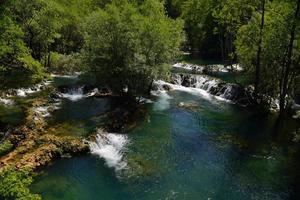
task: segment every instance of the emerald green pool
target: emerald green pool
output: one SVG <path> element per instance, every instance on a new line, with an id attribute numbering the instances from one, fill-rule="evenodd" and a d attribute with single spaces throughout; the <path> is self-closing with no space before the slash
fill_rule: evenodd
<path id="1" fill-rule="evenodd" d="M 126 167 L 119 169 L 108 165 L 108 158 L 94 154 L 71 158 L 63 158 L 44 168 L 31 187 L 32 191 L 41 194 L 43 198 L 48 200 L 63 199 L 94 200 L 92 199 L 117 200 L 135 199 L 139 200 L 174 199 L 196 199 L 240 200 L 249 199 L 298 199 L 300 171 L 298 147 L 293 143 L 286 139 L 295 128 L 296 122 L 290 121 L 286 123 L 286 127 L 280 131 L 274 131 L 276 117 L 272 115 L 264 115 L 241 108 L 227 102 L 220 101 L 211 97 L 175 90 L 158 96 L 153 102 L 146 105 L 148 112 L 144 119 L 140 119 L 137 126 L 125 135 L 119 136 L 127 141 L 120 151 L 122 163 L 126 163 Z M 66 100 L 61 111 L 57 111 L 53 116 L 60 122 L 66 120 L 63 116 L 71 116 L 74 123 L 84 121 L 87 126 L 92 118 L 99 115 L 108 104 L 104 102 L 98 102 L 102 109 L 94 105 L 94 100 L 86 100 L 71 102 Z M 90 109 L 93 104 L 96 109 Z M 118 137 L 118 133 L 113 135 Z"/>

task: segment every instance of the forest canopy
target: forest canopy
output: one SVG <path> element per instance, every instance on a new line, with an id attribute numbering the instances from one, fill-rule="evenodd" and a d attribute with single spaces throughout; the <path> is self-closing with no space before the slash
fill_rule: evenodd
<path id="1" fill-rule="evenodd" d="M 153 80 L 163 78 L 169 71 L 167 65 L 178 59 L 179 50 L 189 51 L 194 58 L 221 60 L 226 66 L 237 63 L 244 67 L 247 74 L 247 85 L 254 85 L 255 101 L 259 104 L 265 96 L 280 100 L 281 111 L 287 109 L 295 97 L 296 86 L 299 79 L 300 42 L 299 31 L 299 0 L 190 0 L 124 0 L 120 1 L 108 0 L 38 0 L 8 1 L 1 1 L 0 8 L 0 68 L 3 88 L 9 84 L 9 78 L 18 74 L 28 77 L 26 81 L 35 82 L 41 81 L 50 71 L 71 71 L 84 69 L 97 75 L 97 79 L 117 93 L 127 91 L 133 95 L 141 95 L 147 92 Z"/>

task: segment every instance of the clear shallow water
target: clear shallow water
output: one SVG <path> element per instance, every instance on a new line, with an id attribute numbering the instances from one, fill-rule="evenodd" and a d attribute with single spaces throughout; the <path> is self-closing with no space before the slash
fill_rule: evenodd
<path id="1" fill-rule="evenodd" d="M 122 152 L 123 158 L 127 164 L 127 168 L 116 172 L 114 168 L 109 168 L 104 160 L 94 155 L 59 160 L 44 169 L 42 175 L 37 177 L 32 187 L 33 191 L 42 194 L 44 199 L 140 199 L 235 199 L 291 199 L 296 198 L 297 180 L 299 176 L 299 156 L 293 144 L 287 144 L 283 139 L 287 133 L 292 130 L 287 129 L 278 134 L 273 133 L 274 117 L 263 116 L 238 108 L 234 105 L 212 99 L 205 98 L 180 91 L 173 91 L 157 98 L 156 102 L 147 105 L 149 112 L 145 119 L 127 135 L 129 142 Z M 66 102 L 73 104 L 68 112 L 75 122 L 90 119 L 91 115 L 85 116 L 85 107 L 88 114 L 94 105 L 84 107 L 86 102 Z M 82 114 L 73 114 L 70 110 L 77 112 Z M 62 109 L 61 113 L 68 113 Z M 65 121 L 61 117 L 58 121 Z"/>

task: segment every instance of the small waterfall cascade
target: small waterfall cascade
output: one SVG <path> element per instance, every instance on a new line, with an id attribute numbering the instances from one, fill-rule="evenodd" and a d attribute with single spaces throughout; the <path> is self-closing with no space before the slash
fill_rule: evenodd
<path id="1" fill-rule="evenodd" d="M 73 88 L 69 88 L 66 93 L 61 93 L 61 96 L 64 98 L 68 99 L 72 101 L 77 101 L 87 96 L 84 95 L 83 88 L 84 87 L 71 87 Z"/>
<path id="2" fill-rule="evenodd" d="M 127 144 L 129 143 L 128 137 L 126 135 L 122 134 L 109 133 L 105 133 L 98 129 L 98 133 L 95 142 L 89 142 L 90 149 L 92 154 L 98 156 L 103 159 L 104 159 L 107 166 L 111 168 L 113 168 L 117 171 L 124 169 L 127 165 L 127 162 L 123 159 Z"/>
<path id="3" fill-rule="evenodd" d="M 246 89 L 236 84 L 228 83 L 225 82 L 218 79 L 214 78 L 204 75 L 179 74 L 172 74 L 171 79 L 171 83 L 180 86 L 182 86 L 190 88 L 194 88 L 203 90 L 209 94 L 216 96 L 218 99 L 222 99 L 227 101 L 231 101 L 243 105 L 249 104 L 249 99 L 251 95 L 251 90 L 246 88 Z M 164 86 L 159 86 L 162 87 Z"/>
<path id="4" fill-rule="evenodd" d="M 29 95 L 40 91 L 44 89 L 49 85 L 51 84 L 51 81 L 44 81 L 44 82 L 32 86 L 27 88 L 10 89 L 8 89 L 4 95 L 1 96 L 8 97 L 8 98 L 11 97 L 16 96 L 21 97 L 25 97 Z"/>
<path id="5" fill-rule="evenodd" d="M 9 105 L 10 105 L 14 104 L 14 101 L 10 99 L 2 98 L 0 96 L 0 104 Z"/>
<path id="6" fill-rule="evenodd" d="M 204 65 L 200 65 L 184 63 L 175 63 L 172 67 L 175 69 L 182 69 L 196 73 L 205 74 L 220 72 L 224 73 L 228 73 L 232 71 L 237 72 L 243 71 L 243 67 L 241 65 L 237 64 L 228 65 L 218 64 Z"/>

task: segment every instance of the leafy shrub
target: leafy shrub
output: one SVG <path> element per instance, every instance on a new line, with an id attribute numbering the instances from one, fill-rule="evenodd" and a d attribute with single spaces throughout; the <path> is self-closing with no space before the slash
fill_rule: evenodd
<path id="1" fill-rule="evenodd" d="M 40 200 L 41 198 L 39 195 L 31 193 L 28 187 L 31 185 L 32 181 L 33 181 L 29 170 L 17 170 L 17 169 L 13 167 L 11 168 L 6 169 L 0 173 L 0 199 L 15 200 Z"/>
<path id="2" fill-rule="evenodd" d="M 82 70 L 81 64 L 81 60 L 79 54 L 73 54 L 69 55 L 61 54 L 54 52 L 52 52 L 50 58 L 51 56 L 51 64 L 50 71 L 58 73 L 64 73 L 77 72 Z"/>

